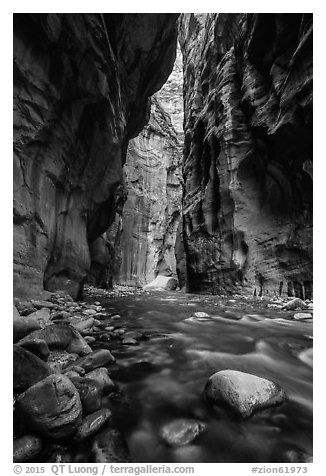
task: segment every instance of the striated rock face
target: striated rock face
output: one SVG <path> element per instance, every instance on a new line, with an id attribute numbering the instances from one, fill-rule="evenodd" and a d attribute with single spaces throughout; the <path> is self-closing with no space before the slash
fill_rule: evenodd
<path id="1" fill-rule="evenodd" d="M 64 289 L 74 297 L 80 293 L 83 281 L 91 264 L 89 246 L 105 232 L 114 220 L 117 188 L 122 184 L 122 169 L 129 139 L 135 137 L 147 122 L 149 115 L 149 97 L 157 91 L 167 79 L 172 69 L 176 46 L 176 14 L 14 14 L 14 291 L 16 295 L 35 294 L 44 288 L 48 290 Z"/>
<path id="2" fill-rule="evenodd" d="M 181 67 L 181 60 L 179 56 L 168 82 L 153 98 L 150 121 L 138 137 L 132 140 L 129 145 L 125 167 L 125 179 L 128 197 L 123 210 L 120 250 L 121 264 L 118 280 L 120 284 L 131 285 L 143 285 L 152 281 L 158 274 L 166 276 L 176 276 L 176 268 L 175 247 L 177 232 L 181 217 L 182 180 L 181 175 L 182 147 L 182 99 L 180 88 L 182 88 Z M 162 107 L 168 104 L 171 115 Z M 173 103 L 172 97 L 176 98 Z"/>
<path id="3" fill-rule="evenodd" d="M 180 38 L 184 63 L 185 137 L 184 159 L 183 238 L 187 261 L 188 290 L 196 292 L 213 292 L 230 291 L 243 286 L 247 291 L 260 293 L 274 291 L 306 298 L 311 296 L 312 278 L 312 14 L 183 14 L 180 20 Z"/>

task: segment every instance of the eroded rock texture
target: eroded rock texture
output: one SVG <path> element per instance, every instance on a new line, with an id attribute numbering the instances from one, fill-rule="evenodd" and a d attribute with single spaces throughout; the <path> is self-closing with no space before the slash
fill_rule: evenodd
<path id="1" fill-rule="evenodd" d="M 125 167 L 125 178 L 128 197 L 123 210 L 121 242 L 120 252 L 121 264 L 118 281 L 122 284 L 131 285 L 143 285 L 152 281 L 158 274 L 168 276 L 176 275 L 175 243 L 178 227 L 181 217 L 181 201 L 182 195 L 181 178 L 182 144 L 180 136 L 172 125 L 171 116 L 161 107 L 161 99 L 165 92 L 160 92 L 153 97 L 150 121 L 138 137 L 132 140 L 129 145 Z"/>
<path id="2" fill-rule="evenodd" d="M 242 286 L 248 291 L 261 294 L 268 291 L 285 292 L 307 298 L 311 296 L 312 273 L 312 16 L 308 14 L 183 14 L 180 23 L 180 38 L 184 60 L 185 124 L 185 151 L 183 171 L 185 186 L 183 202 L 184 216 L 184 242 L 187 259 L 188 286 L 191 291 L 214 293 Z"/>
<path id="3" fill-rule="evenodd" d="M 157 274 L 172 276 L 177 275 L 175 252 L 175 245 L 178 235 L 177 231 L 181 221 L 182 178 L 181 171 L 183 140 L 183 101 L 182 92 L 183 78 L 181 50 L 178 48 L 173 70 L 164 86 L 152 97 L 150 121 L 137 138 L 130 141 L 124 171 L 124 179 L 116 194 L 116 216 L 108 230 L 91 244 L 91 267 L 88 281 L 97 286 L 108 289 L 115 283 L 133 286 L 142 286 L 152 281 Z"/>
<path id="4" fill-rule="evenodd" d="M 14 267 L 14 291 L 16 295 L 34 294 L 44 288 L 48 290 L 64 289 L 74 296 L 78 295 L 90 264 L 89 246 L 105 232 L 114 220 L 117 188 L 122 184 L 122 169 L 129 139 L 135 137 L 147 122 L 149 115 L 149 97 L 157 91 L 167 79 L 172 69 L 176 46 L 176 14 L 14 14 Z"/>

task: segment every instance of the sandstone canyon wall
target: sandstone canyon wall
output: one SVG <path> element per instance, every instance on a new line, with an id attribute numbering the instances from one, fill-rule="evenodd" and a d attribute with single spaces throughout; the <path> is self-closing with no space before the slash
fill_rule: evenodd
<path id="1" fill-rule="evenodd" d="M 122 169 L 129 141 L 139 133 L 149 119 L 149 99 L 166 81 L 172 69 L 175 56 L 177 31 L 176 24 L 177 14 L 14 14 L 14 293 L 18 295 L 35 294 L 43 289 L 52 290 L 63 289 L 77 297 L 90 265 L 90 248 L 95 240 L 105 232 L 115 219 L 116 206 L 121 202 L 119 191 L 122 181 Z"/>
<path id="2" fill-rule="evenodd" d="M 121 265 L 118 282 L 122 284 L 133 285 L 143 285 L 153 280 L 157 274 L 169 276 L 176 275 L 175 244 L 177 231 L 181 216 L 181 200 L 182 196 L 181 177 L 182 145 L 168 115 L 161 106 L 156 94 L 153 99 L 151 117 L 148 124 L 139 136 L 131 141 L 129 145 L 125 167 L 126 185 L 128 192 L 128 198 L 125 204 L 122 218 L 121 253 Z"/>
<path id="3" fill-rule="evenodd" d="M 167 81 L 151 100 L 151 110 L 149 122 L 136 138 L 129 142 L 126 161 L 124 168 L 124 180 L 117 194 L 116 217 L 110 228 L 91 244 L 91 267 L 88 281 L 96 286 L 109 289 L 115 283 L 132 286 L 142 286 L 150 282 L 159 274 L 176 277 L 175 245 L 178 227 L 181 220 L 182 180 L 181 172 L 183 141 L 183 102 L 182 91 L 183 77 L 181 52 L 179 47 L 173 69 Z"/>
<path id="4" fill-rule="evenodd" d="M 181 53 L 179 49 L 173 70 L 168 80 L 159 92 L 155 94 L 152 100 L 151 116 L 148 124 L 138 136 L 129 143 L 125 168 L 125 181 L 128 197 L 123 210 L 120 255 L 121 264 L 118 279 L 119 284 L 134 285 L 143 285 L 149 283 L 159 274 L 169 276 L 176 276 L 175 244 L 178 228 L 181 218 L 182 184 L 181 169 L 183 141 L 183 109 L 182 90 L 183 78 Z"/>
<path id="5" fill-rule="evenodd" d="M 188 285 L 190 291 L 215 293 L 242 289 L 249 293 L 282 292 L 307 298 L 312 293 L 312 14 L 182 14 L 179 27 L 184 66 L 185 138 L 183 172 L 184 182 L 183 213 L 183 239 L 186 253 Z"/>

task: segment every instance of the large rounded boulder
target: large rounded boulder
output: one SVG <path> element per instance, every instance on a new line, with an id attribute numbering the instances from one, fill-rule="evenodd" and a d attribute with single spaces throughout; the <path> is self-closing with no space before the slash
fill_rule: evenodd
<path id="1" fill-rule="evenodd" d="M 82 406 L 79 394 L 76 388 L 67 376 L 59 374 L 53 374 L 32 386 L 23 393 L 17 398 L 16 409 L 28 427 L 34 432 L 51 440 L 58 441 L 63 441 L 69 439 L 76 431 L 82 420 Z"/>
<path id="2" fill-rule="evenodd" d="M 265 408 L 281 402 L 285 399 L 285 393 L 278 385 L 271 381 L 254 375 L 234 370 L 222 370 L 211 375 L 205 387 L 205 392 L 208 399 L 214 403 L 218 404 L 223 403 L 231 407 L 235 412 L 243 417 L 247 417 L 257 410 Z"/>

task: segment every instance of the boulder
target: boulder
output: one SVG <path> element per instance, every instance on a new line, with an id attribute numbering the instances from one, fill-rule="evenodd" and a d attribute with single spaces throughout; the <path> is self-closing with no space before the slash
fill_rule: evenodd
<path id="1" fill-rule="evenodd" d="M 31 300 L 31 302 L 36 309 L 48 308 L 49 309 L 57 309 L 58 305 L 49 301 L 39 300 Z"/>
<path id="2" fill-rule="evenodd" d="M 87 373 L 99 367 L 102 367 L 110 363 L 115 362 L 115 359 L 109 350 L 105 349 L 99 349 L 87 355 L 78 359 L 74 363 L 74 365 L 77 365 L 83 368 Z M 71 365 L 66 369 L 70 371 Z"/>
<path id="3" fill-rule="evenodd" d="M 66 441 L 72 436 L 80 425 L 82 420 L 82 406 L 78 391 L 71 381 L 66 376 L 58 374 L 54 374 L 35 384 L 18 397 L 16 403 L 16 410 L 20 416 L 24 419 L 24 423 L 34 432 L 51 440 L 56 441 Z"/>
<path id="4" fill-rule="evenodd" d="M 92 327 L 94 323 L 94 318 L 92 317 L 81 318 L 75 317 L 71 317 L 69 320 L 70 325 L 71 325 L 80 332 L 81 331 L 83 331 Z"/>
<path id="5" fill-rule="evenodd" d="M 282 306 L 282 310 L 286 310 L 286 311 L 298 309 L 306 309 L 307 306 L 304 301 L 299 298 L 295 298 L 293 299 L 284 305 Z"/>
<path id="6" fill-rule="evenodd" d="M 16 306 L 20 315 L 23 316 L 27 316 L 36 311 L 37 310 L 34 306 L 30 301 L 25 301 L 27 302 L 18 302 L 17 301 Z"/>
<path id="7" fill-rule="evenodd" d="M 255 411 L 268 407 L 281 402 L 285 399 L 285 392 L 276 384 L 269 380 L 250 374 L 233 370 L 222 370 L 211 375 L 206 385 L 205 390 L 206 395 L 209 400 L 217 404 L 222 403 L 226 404 L 231 407 L 234 411 L 243 417 L 248 417 Z"/>
<path id="8" fill-rule="evenodd" d="M 94 463 L 130 463 L 130 458 L 129 451 L 126 443 L 122 435 L 117 429 L 113 428 L 109 428 L 101 431 L 95 436 L 92 447 L 92 451 L 94 458 Z"/>
<path id="9" fill-rule="evenodd" d="M 182 419 L 180 418 L 169 423 L 163 426 L 160 431 L 159 434 L 161 438 L 167 445 L 175 447 L 179 446 L 183 446 L 188 444 L 192 442 L 205 428 L 204 424 L 198 421 L 190 419 Z"/>
<path id="10" fill-rule="evenodd" d="M 39 327 L 43 328 L 52 323 L 50 319 L 50 310 L 47 308 L 42 308 L 32 313 L 27 316 L 31 319 L 33 319 L 39 323 Z"/>
<path id="11" fill-rule="evenodd" d="M 210 315 L 204 312 L 195 312 L 193 315 L 193 317 L 200 318 L 210 318 Z"/>
<path id="12" fill-rule="evenodd" d="M 84 338 L 87 343 L 90 344 L 95 342 L 96 341 L 95 337 L 88 335 L 87 334 Z"/>
<path id="13" fill-rule="evenodd" d="M 105 367 L 100 367 L 86 374 L 85 377 L 86 379 L 90 379 L 97 382 L 101 385 L 103 393 L 107 393 L 114 390 L 116 387 L 115 383 L 113 382 L 109 376 L 108 371 Z"/>
<path id="14" fill-rule="evenodd" d="M 50 349 L 62 349 L 68 352 L 80 355 L 86 355 L 92 352 L 92 350 L 77 330 L 67 323 L 63 323 L 59 324 L 54 324 L 43 329 L 32 332 L 19 343 L 36 338 L 44 340 L 48 345 Z"/>
<path id="15" fill-rule="evenodd" d="M 71 380 L 77 389 L 79 393 L 80 398 L 82 405 L 84 415 L 87 415 L 96 411 L 100 409 L 102 404 L 103 386 L 96 381 L 78 376 L 79 377 L 71 377 Z"/>
<path id="16" fill-rule="evenodd" d="M 120 342 L 124 345 L 138 345 L 137 339 L 136 341 L 134 338 L 128 337 L 124 337 L 122 341 Z"/>
<path id="17" fill-rule="evenodd" d="M 49 356 L 50 351 L 48 346 L 46 342 L 44 340 L 40 339 L 34 338 L 18 344 L 19 345 L 35 355 L 41 359 L 46 362 Z"/>
<path id="18" fill-rule="evenodd" d="M 84 418 L 73 438 L 73 442 L 78 442 L 84 440 L 97 433 L 103 426 L 111 417 L 111 411 L 108 409 L 102 409 L 93 413 L 92 413 Z"/>
<path id="19" fill-rule="evenodd" d="M 178 280 L 175 278 L 170 276 L 166 276 L 158 275 L 152 282 L 144 286 L 143 290 L 174 290 L 177 288 L 178 284 Z"/>
<path id="20" fill-rule="evenodd" d="M 311 313 L 305 313 L 299 312 L 301 313 L 295 313 L 293 317 L 294 317 L 295 320 L 300 320 L 311 319 L 313 317 Z"/>
<path id="21" fill-rule="evenodd" d="M 13 444 L 13 462 L 16 463 L 29 462 L 39 454 L 42 449 L 42 441 L 39 437 L 29 434 L 20 438 L 14 439 Z"/>
<path id="22" fill-rule="evenodd" d="M 90 315 L 94 315 L 98 312 L 94 309 L 87 309 L 81 312 L 83 313 L 83 314 L 87 316 L 87 315 L 92 316 Z"/>
<path id="23" fill-rule="evenodd" d="M 13 329 L 13 339 L 14 343 L 15 343 L 29 334 L 36 330 L 40 330 L 40 325 L 35 319 L 31 318 L 28 316 L 20 316 L 18 312 L 16 313 L 14 310 Z"/>
<path id="24" fill-rule="evenodd" d="M 124 333 L 124 338 L 131 338 L 137 340 L 141 340 L 145 339 L 144 334 L 142 332 L 136 331 L 128 331 Z"/>
<path id="25" fill-rule="evenodd" d="M 23 392 L 33 385 L 54 373 L 50 366 L 48 366 L 45 362 L 35 355 L 22 347 L 18 345 L 13 345 L 13 388 L 15 393 L 19 393 Z"/>

